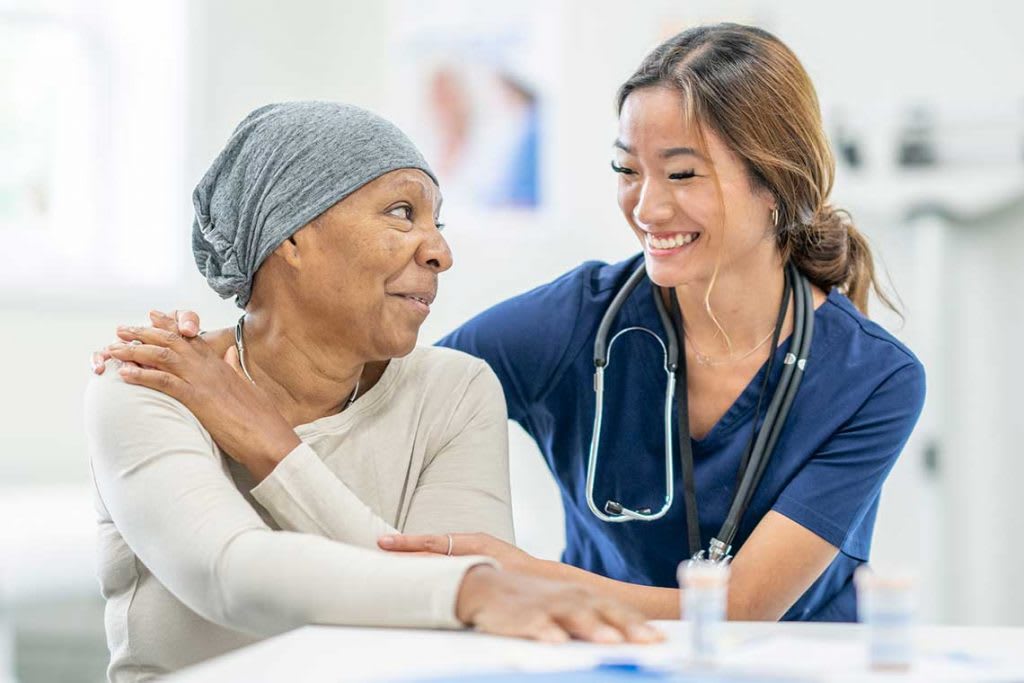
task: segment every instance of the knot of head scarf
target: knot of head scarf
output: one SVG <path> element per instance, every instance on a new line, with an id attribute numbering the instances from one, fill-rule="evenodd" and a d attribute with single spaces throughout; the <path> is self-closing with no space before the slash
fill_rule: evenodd
<path id="1" fill-rule="evenodd" d="M 214 291 L 224 298 L 234 296 L 240 308 L 249 303 L 254 275 L 266 257 L 303 226 L 367 183 L 391 171 L 403 168 L 420 169 L 438 182 L 420 152 L 396 126 L 374 114 L 353 106 L 323 102 L 297 102 L 267 105 L 250 113 L 238 126 L 193 192 L 194 216 L 192 244 L 196 264 Z"/>

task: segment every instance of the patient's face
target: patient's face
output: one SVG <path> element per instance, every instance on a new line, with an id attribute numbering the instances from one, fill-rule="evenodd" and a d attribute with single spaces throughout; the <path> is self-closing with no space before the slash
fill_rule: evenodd
<path id="1" fill-rule="evenodd" d="M 452 267 L 451 253 L 437 226 L 441 198 L 438 188 L 426 174 L 416 169 L 399 169 L 378 178 L 347 197 L 295 234 L 293 277 L 289 286 L 298 288 L 293 299 L 305 309 L 303 318 L 322 332 L 325 339 L 335 339 L 364 354 L 367 360 L 380 360 L 407 355 L 415 346 L 419 329 L 429 313 L 437 290 L 438 274 Z"/>

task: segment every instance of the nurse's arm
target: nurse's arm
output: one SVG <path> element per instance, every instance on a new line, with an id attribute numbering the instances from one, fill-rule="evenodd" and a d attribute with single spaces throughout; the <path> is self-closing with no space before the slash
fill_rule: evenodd
<path id="1" fill-rule="evenodd" d="M 757 526 L 732 562 L 728 599 L 728 618 L 732 620 L 755 621 L 772 621 L 780 619 L 826 569 L 837 555 L 838 549 L 817 535 L 779 513 L 770 510 Z M 540 575 L 572 581 L 588 587 L 607 597 L 618 599 L 639 609 L 650 619 L 675 619 L 680 617 L 680 590 L 631 584 L 607 578 L 563 563 L 535 560 L 538 565 L 530 568 Z"/>
<path id="2" fill-rule="evenodd" d="M 838 553 L 837 548 L 807 529 L 779 513 L 771 511 L 759 523 L 732 563 L 727 617 L 732 620 L 769 621 L 780 619 L 826 569 Z M 681 590 L 633 584 L 612 579 L 563 563 L 535 558 L 512 545 L 486 534 L 453 534 L 451 535 L 399 535 L 380 538 L 379 545 L 385 550 L 401 552 L 428 552 L 459 555 L 485 555 L 498 560 L 505 569 L 573 583 L 601 596 L 627 604 L 639 610 L 649 619 L 677 619 L 680 615 Z"/>
<path id="3" fill-rule="evenodd" d="M 838 554 L 838 549 L 816 534 L 778 512 L 769 511 L 753 531 L 733 561 L 729 589 L 729 618 L 736 620 L 779 620 L 826 570 Z"/>

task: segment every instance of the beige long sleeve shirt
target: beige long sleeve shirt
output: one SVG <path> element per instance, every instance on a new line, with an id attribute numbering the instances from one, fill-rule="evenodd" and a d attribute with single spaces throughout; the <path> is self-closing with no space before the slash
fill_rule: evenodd
<path id="1" fill-rule="evenodd" d="M 419 348 L 405 358 L 392 361 L 377 384 L 344 412 L 296 428 L 302 442 L 256 487 L 246 471 L 221 453 L 209 434 L 182 404 L 161 393 L 124 383 L 113 368 L 90 382 L 86 399 L 86 421 L 99 518 L 99 577 L 106 604 L 105 622 L 111 655 L 110 680 L 135 681 L 171 671 L 306 623 L 439 627 L 457 627 L 454 604 L 464 571 L 487 558 L 436 558 L 391 556 L 376 549 L 377 536 L 398 530 L 408 533 L 486 532 L 512 542 L 507 462 L 507 416 L 500 383 L 484 362 L 449 349 Z"/>

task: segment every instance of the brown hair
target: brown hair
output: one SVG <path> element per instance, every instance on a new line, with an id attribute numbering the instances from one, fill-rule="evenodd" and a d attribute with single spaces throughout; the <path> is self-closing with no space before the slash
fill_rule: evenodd
<path id="1" fill-rule="evenodd" d="M 617 106 L 619 112 L 632 91 L 657 85 L 679 91 L 688 120 L 700 134 L 704 125 L 710 126 L 745 163 L 753 184 L 773 193 L 779 214 L 774 234 L 784 261 L 790 259 L 813 283 L 827 292 L 836 286 L 866 315 L 869 290 L 873 287 L 880 300 L 895 311 L 896 307 L 879 286 L 868 241 L 854 226 L 849 213 L 828 204 L 835 172 L 835 161 L 823 129 L 817 96 L 810 78 L 793 52 L 773 35 L 759 28 L 727 23 L 687 29 L 657 46 L 618 91 Z"/>

